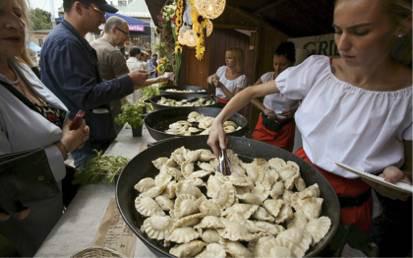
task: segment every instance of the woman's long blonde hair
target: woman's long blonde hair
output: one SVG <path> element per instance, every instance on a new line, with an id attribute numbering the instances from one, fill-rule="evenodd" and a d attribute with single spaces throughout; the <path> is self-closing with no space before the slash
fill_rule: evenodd
<path id="1" fill-rule="evenodd" d="M 18 59 L 24 62 L 30 66 L 34 66 L 34 61 L 31 57 L 29 51 L 27 47 L 27 43 L 29 42 L 29 30 L 30 26 L 29 9 L 28 5 L 27 0 L 14 0 L 20 7 L 22 11 L 22 18 L 25 24 L 25 44 Z"/>

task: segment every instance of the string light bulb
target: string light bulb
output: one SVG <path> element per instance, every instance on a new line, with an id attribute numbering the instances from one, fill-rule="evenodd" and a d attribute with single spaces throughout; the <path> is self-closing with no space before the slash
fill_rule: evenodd
<path id="1" fill-rule="evenodd" d="M 194 0 L 194 3 L 195 7 L 199 13 L 201 15 L 205 18 L 212 19 L 214 19 L 220 16 L 224 11 L 226 4 L 226 0 Z"/>

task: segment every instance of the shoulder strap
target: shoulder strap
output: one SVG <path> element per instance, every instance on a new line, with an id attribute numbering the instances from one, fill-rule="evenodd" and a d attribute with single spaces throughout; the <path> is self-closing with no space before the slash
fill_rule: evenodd
<path id="1" fill-rule="evenodd" d="M 11 85 L 9 83 L 5 82 L 0 84 L 2 85 L 8 90 L 17 98 L 26 105 L 33 110 L 37 112 L 39 112 L 39 111 L 33 103 L 27 99 L 24 95 Z"/>

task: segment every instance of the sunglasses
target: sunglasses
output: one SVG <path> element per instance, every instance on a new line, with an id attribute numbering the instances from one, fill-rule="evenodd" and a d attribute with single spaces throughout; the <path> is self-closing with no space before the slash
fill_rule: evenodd
<path id="1" fill-rule="evenodd" d="M 126 36 L 129 37 L 129 32 L 124 31 L 126 30 L 120 29 L 120 28 L 116 26 L 115 28 L 121 32 Z"/>

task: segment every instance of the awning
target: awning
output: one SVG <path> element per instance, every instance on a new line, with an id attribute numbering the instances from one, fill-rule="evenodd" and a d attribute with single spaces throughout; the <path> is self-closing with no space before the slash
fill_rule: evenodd
<path id="1" fill-rule="evenodd" d="M 128 24 L 129 28 L 130 31 L 141 32 L 145 31 L 145 27 L 149 27 L 150 26 L 148 23 L 136 18 L 131 17 L 119 14 L 106 13 L 105 16 L 106 20 L 107 19 L 112 16 L 116 16 L 121 18 L 125 20 Z"/>

